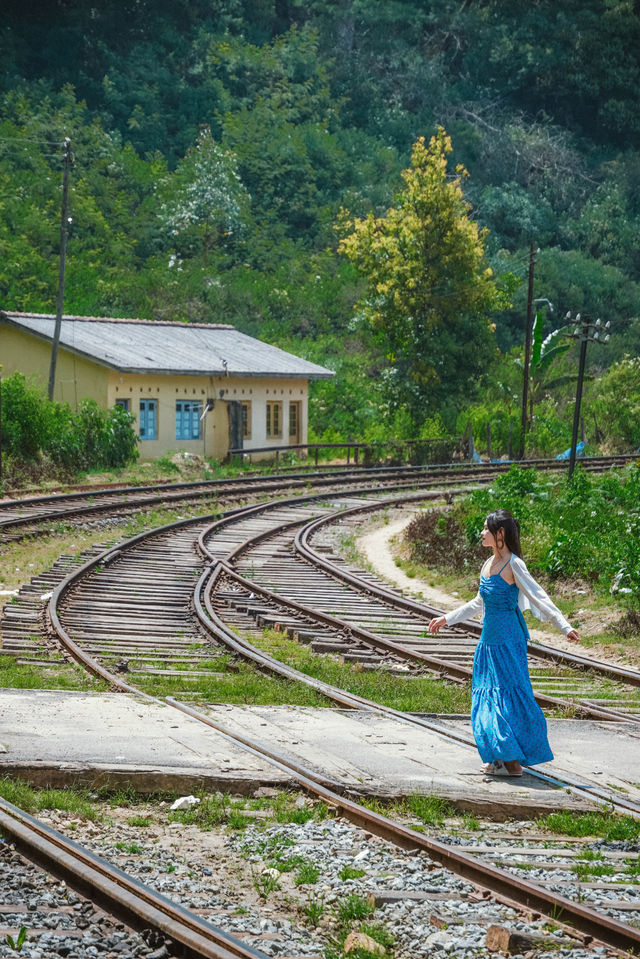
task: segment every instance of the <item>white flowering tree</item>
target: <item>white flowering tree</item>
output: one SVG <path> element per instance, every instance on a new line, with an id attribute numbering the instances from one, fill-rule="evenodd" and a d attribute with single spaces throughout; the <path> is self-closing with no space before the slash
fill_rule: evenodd
<path id="1" fill-rule="evenodd" d="M 160 190 L 163 199 L 159 213 L 161 220 L 174 239 L 175 245 L 184 256 L 202 254 L 205 267 L 212 249 L 240 232 L 247 214 L 250 198 L 238 175 L 235 155 L 215 142 L 209 127 L 205 126 L 201 130 L 195 146 L 189 150 L 174 172 L 161 183 Z M 179 260 L 172 254 L 170 266 Z"/>

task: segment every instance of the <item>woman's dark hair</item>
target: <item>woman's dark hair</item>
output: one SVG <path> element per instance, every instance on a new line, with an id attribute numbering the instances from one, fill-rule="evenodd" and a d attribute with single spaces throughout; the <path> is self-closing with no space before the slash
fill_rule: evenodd
<path id="1" fill-rule="evenodd" d="M 504 543 L 512 554 L 522 557 L 520 541 L 520 526 L 518 522 L 507 509 L 499 509 L 489 514 L 486 518 L 487 528 L 496 537 L 499 530 L 504 529 Z"/>

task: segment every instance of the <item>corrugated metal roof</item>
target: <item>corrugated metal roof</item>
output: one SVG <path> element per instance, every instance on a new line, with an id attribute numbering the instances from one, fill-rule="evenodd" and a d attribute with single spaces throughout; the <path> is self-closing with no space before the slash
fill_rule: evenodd
<path id="1" fill-rule="evenodd" d="M 193 375 L 267 376 L 315 379 L 329 378 L 334 375 L 332 371 L 242 333 L 227 325 L 189 324 L 103 318 L 63 316 L 60 339 L 61 347 L 120 372 Z M 55 316 L 0 311 L 0 319 L 47 340 L 53 340 Z"/>

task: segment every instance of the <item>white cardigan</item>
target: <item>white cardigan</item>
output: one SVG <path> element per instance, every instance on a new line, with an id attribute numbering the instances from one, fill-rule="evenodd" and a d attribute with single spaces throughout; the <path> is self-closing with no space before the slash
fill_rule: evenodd
<path id="1" fill-rule="evenodd" d="M 545 591 L 532 577 L 522 559 L 513 553 L 509 561 L 515 582 L 519 590 L 518 605 L 521 610 L 530 609 L 534 616 L 543 621 L 550 621 L 565 635 L 572 631 L 573 627 L 564 617 Z M 452 625 L 468 619 L 479 613 L 484 614 L 484 604 L 479 591 L 474 599 L 445 615 L 446 625 Z"/>

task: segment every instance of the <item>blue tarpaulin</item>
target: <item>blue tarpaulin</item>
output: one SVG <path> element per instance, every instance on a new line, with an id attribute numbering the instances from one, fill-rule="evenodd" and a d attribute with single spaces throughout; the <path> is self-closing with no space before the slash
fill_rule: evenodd
<path id="1" fill-rule="evenodd" d="M 570 459 L 571 453 L 571 447 L 562 453 L 556 456 L 556 460 L 565 460 Z M 585 448 L 585 442 L 579 442 L 576 447 L 576 456 L 583 456 Z"/>

